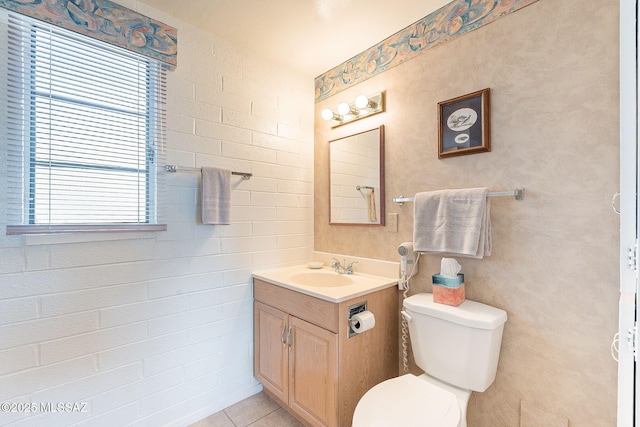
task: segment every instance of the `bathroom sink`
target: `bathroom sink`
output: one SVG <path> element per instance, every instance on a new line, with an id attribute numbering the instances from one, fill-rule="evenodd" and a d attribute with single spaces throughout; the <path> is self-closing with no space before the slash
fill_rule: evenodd
<path id="1" fill-rule="evenodd" d="M 388 287 L 397 285 L 398 280 L 394 278 L 368 274 L 360 271 L 352 275 L 340 274 L 329 268 L 314 269 L 305 264 L 276 269 L 252 272 L 254 279 L 260 280 L 328 301 L 335 302 L 340 302 L 383 289 Z"/>
<path id="2" fill-rule="evenodd" d="M 314 287 L 336 287 L 348 285 L 354 283 L 351 277 L 344 275 L 340 275 L 336 273 L 306 272 L 305 272 L 303 273 L 294 274 L 290 276 L 290 280 L 298 285 Z"/>

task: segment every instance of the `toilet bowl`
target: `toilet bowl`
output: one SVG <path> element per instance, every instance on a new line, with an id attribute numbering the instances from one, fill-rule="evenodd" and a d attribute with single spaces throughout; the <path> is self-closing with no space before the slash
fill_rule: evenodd
<path id="1" fill-rule="evenodd" d="M 360 400 L 355 410 L 352 427 L 461 427 L 466 427 L 466 409 L 471 392 L 467 390 L 456 389 L 426 375 L 416 376 L 411 374 L 407 374 L 402 376 L 385 381 L 373 387 Z"/>
<path id="2" fill-rule="evenodd" d="M 432 294 L 418 294 L 404 300 L 402 314 L 408 324 L 416 364 L 426 372 L 420 376 L 409 374 L 384 381 L 367 391 L 358 403 L 354 412 L 352 427 L 467 427 L 466 416 L 468 402 L 472 391 L 483 392 L 492 384 L 495 378 L 506 312 L 491 306 L 468 300 L 456 307 L 433 303 Z"/>

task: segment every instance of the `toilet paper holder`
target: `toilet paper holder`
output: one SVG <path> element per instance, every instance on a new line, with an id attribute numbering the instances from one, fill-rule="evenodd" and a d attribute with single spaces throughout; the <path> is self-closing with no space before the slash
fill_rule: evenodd
<path id="1" fill-rule="evenodd" d="M 359 313 L 363 312 L 367 310 L 367 301 L 364 301 L 347 307 L 348 319 L 348 338 L 358 335 L 352 327 L 355 321 L 352 317 Z"/>

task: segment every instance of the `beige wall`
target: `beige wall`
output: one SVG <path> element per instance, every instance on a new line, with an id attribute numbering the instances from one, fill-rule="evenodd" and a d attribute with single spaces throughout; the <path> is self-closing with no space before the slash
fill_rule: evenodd
<path id="1" fill-rule="evenodd" d="M 523 426 L 540 421 L 543 413 L 559 420 L 569 420 L 572 426 L 615 426 L 616 400 L 616 363 L 611 359 L 609 345 L 616 330 L 618 287 L 618 217 L 611 211 L 611 197 L 618 189 L 618 20 L 617 1 L 585 2 L 574 0 L 541 0 L 536 3 L 316 104 L 315 133 L 315 250 L 397 261 L 396 248 L 400 242 L 412 239 L 412 204 L 396 205 L 390 199 L 436 189 L 486 186 L 496 192 L 526 186 L 526 200 L 517 202 L 510 198 L 492 199 L 493 255 L 483 260 L 458 259 L 465 273 L 467 297 L 505 309 L 508 315 L 496 382 L 485 393 L 472 395 L 468 416 L 469 426 L 519 426 L 522 404 Z M 386 212 L 399 214 L 399 232 L 393 234 L 384 226 L 328 226 L 328 141 L 380 125 L 386 125 Z M 492 152 L 437 160 L 437 102 L 485 88 L 491 88 Z M 353 100 L 358 93 L 369 94 L 386 90 L 387 112 L 332 130 L 319 116 L 323 107 L 335 107 L 340 100 Z M 412 293 L 430 290 L 430 276 L 439 270 L 440 256 L 422 256 L 419 275 L 412 281 Z"/>

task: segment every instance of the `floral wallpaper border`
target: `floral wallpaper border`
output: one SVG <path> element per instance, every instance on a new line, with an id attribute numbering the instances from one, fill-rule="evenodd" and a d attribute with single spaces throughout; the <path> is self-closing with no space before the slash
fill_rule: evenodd
<path id="1" fill-rule="evenodd" d="M 319 76 L 315 80 L 315 102 L 320 101 L 356 84 L 420 55 L 429 49 L 452 40 L 508 14 L 512 13 L 539 0 L 453 0 L 453 1 L 374 46 Z"/>
<path id="2" fill-rule="evenodd" d="M 177 29 L 145 16 L 108 0 L 0 0 L 0 7 L 79 33 L 119 46 L 166 63 L 172 66 L 177 66 Z"/>

